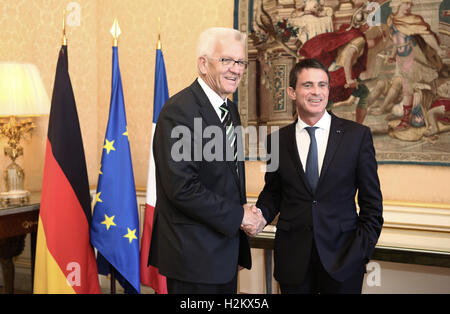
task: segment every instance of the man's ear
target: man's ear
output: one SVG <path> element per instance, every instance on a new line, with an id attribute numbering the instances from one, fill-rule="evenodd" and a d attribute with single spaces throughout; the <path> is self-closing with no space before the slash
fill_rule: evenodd
<path id="1" fill-rule="evenodd" d="M 206 74 L 207 70 L 207 65 L 208 61 L 206 56 L 202 56 L 198 57 L 197 61 L 199 72 L 202 74 Z"/>
<path id="2" fill-rule="evenodd" d="M 296 100 L 296 96 L 295 91 L 292 87 L 288 87 L 287 90 L 288 97 L 292 100 L 296 101 L 294 100 Z"/>

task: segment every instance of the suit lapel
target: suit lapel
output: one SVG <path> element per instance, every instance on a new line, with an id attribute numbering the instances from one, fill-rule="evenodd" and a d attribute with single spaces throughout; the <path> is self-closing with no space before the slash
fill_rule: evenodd
<path id="1" fill-rule="evenodd" d="M 238 161 L 237 166 L 238 164 L 238 170 L 239 174 L 235 171 L 233 162 L 227 162 L 234 175 L 236 180 L 238 181 L 241 188 L 241 198 L 245 199 L 246 204 L 245 177 L 245 163 L 244 161 L 245 153 L 243 145 L 243 137 L 242 139 L 243 132 L 236 132 L 236 139 L 238 147 Z M 229 105 L 232 120 L 235 127 L 241 126 L 241 122 L 239 113 L 237 107 L 238 106 L 228 99 L 227 101 Z M 239 153 L 242 150 L 242 157 Z"/>
<path id="2" fill-rule="evenodd" d="M 206 125 L 215 125 L 221 127 L 223 131 L 223 141 L 224 145 L 228 145 L 226 138 L 225 130 L 217 114 L 205 93 L 196 79 L 191 86 L 192 90 L 200 105 L 199 112 L 206 123 Z M 235 106 L 229 99 L 228 102 L 232 112 L 231 116 L 234 126 L 240 125 L 238 112 L 236 111 Z M 226 161 L 226 163 L 232 172 L 235 180 L 238 185 L 241 186 L 239 178 L 235 169 L 233 161 Z M 244 169 L 243 162 L 238 162 L 238 172 L 243 173 Z M 243 141 L 238 137 L 236 138 L 238 145 Z M 224 153 L 224 159 L 226 156 Z"/>
<path id="3" fill-rule="evenodd" d="M 333 158 L 339 146 L 343 136 L 344 132 L 342 125 L 342 120 L 334 115 L 335 114 L 330 113 L 332 117 L 326 151 L 323 162 L 318 184 L 317 189 L 318 190 L 320 185 Z M 296 120 L 290 127 L 288 134 L 287 144 L 290 157 L 291 157 L 293 162 L 296 166 L 296 170 L 307 189 L 312 193 L 312 191 L 310 187 L 304 171 L 303 166 L 300 159 L 298 150 L 297 145 L 295 133 L 296 129 L 295 126 L 297 122 Z"/>
<path id="4" fill-rule="evenodd" d="M 213 125 L 222 126 L 221 122 L 208 98 L 203 90 L 197 80 L 195 80 L 193 84 L 191 86 L 193 92 L 198 101 L 199 105 L 199 111 L 205 121 L 207 125 Z"/>
<path id="5" fill-rule="evenodd" d="M 287 139 L 287 145 L 289 155 L 292 160 L 293 164 L 295 165 L 296 171 L 300 177 L 304 184 L 311 193 L 311 189 L 305 175 L 298 150 L 295 131 L 296 133 L 296 127 L 297 119 L 294 123 L 288 126 L 290 128 L 288 132 L 287 133 L 288 135 L 286 141 Z"/>
<path id="6" fill-rule="evenodd" d="M 342 120 L 334 115 L 335 114 L 330 113 L 332 118 L 331 123 L 327 146 L 318 183 L 318 187 L 319 187 L 324 177 L 329 166 L 330 165 L 344 134 L 344 130 L 342 126 Z"/>

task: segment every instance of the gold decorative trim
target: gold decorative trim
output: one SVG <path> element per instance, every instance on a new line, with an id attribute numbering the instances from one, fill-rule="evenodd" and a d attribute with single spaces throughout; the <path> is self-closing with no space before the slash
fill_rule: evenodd
<path id="1" fill-rule="evenodd" d="M 422 231 L 437 233 L 441 234 L 444 233 L 448 234 L 450 233 L 448 229 L 440 227 L 441 226 L 431 225 L 416 224 L 410 223 L 391 223 L 387 222 L 383 224 L 383 228 L 386 229 L 386 228 L 400 230 Z"/>
<path id="2" fill-rule="evenodd" d="M 397 206 L 408 207 L 428 208 L 439 209 L 449 209 L 450 211 L 450 204 L 436 203 L 419 202 L 399 201 L 389 200 L 385 200 L 384 202 L 383 200 L 383 205 Z"/>
<path id="3" fill-rule="evenodd" d="M 383 203 L 384 206 L 396 206 L 407 207 L 424 208 L 441 209 L 445 209 L 450 210 L 450 204 L 440 203 L 417 202 L 404 201 L 392 200 L 384 200 Z M 258 198 L 259 194 L 260 193 L 247 193 L 247 198 Z M 136 192 L 146 192 L 146 187 L 136 187 Z M 96 191 L 97 186 L 91 186 L 90 189 Z"/>
<path id="4" fill-rule="evenodd" d="M 449 209 L 450 211 L 450 204 L 437 203 L 417 202 L 404 201 L 390 200 L 384 200 L 383 203 L 384 206 L 395 206 L 410 207 L 423 208 L 444 209 Z M 247 197 L 250 198 L 258 198 L 259 194 L 255 193 L 247 193 Z"/>

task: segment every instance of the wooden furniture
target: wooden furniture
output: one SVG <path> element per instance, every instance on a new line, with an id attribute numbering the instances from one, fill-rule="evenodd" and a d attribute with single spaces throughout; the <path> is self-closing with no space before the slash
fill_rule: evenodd
<path id="1" fill-rule="evenodd" d="M 23 239 L 27 233 L 31 233 L 31 270 L 32 284 L 33 286 L 36 243 L 38 220 L 40 204 L 40 193 L 32 193 L 29 202 L 25 204 L 0 204 L 0 245 L 3 245 L 4 251 L 13 252 L 14 256 L 6 255 L 5 258 L 0 258 L 3 271 L 4 285 L 4 293 L 14 293 L 14 268 L 13 257 L 19 255 L 23 249 Z"/>

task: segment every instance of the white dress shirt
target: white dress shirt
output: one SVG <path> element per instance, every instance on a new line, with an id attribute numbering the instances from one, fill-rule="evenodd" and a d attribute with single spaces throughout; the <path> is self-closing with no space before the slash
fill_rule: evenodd
<path id="1" fill-rule="evenodd" d="M 222 111 L 219 108 L 224 102 L 227 103 L 227 98 L 224 100 L 214 91 L 206 84 L 202 78 L 198 77 L 198 82 L 207 96 L 218 116 L 220 121 L 222 121 L 221 114 Z"/>
<path id="2" fill-rule="evenodd" d="M 220 121 L 222 122 L 222 112 L 219 107 L 225 102 L 227 105 L 227 100 L 228 98 L 223 99 L 214 91 L 206 84 L 202 78 L 198 77 L 198 81 L 203 90 L 207 96 L 215 111 L 218 116 Z M 239 176 L 239 173 L 238 168 L 235 169 Z M 260 212 L 262 211 L 258 209 Z"/>
<path id="3" fill-rule="evenodd" d="M 331 116 L 326 110 L 322 118 L 313 126 L 319 128 L 315 130 L 316 143 L 317 141 L 319 176 L 321 171 L 324 157 L 326 151 L 329 134 L 331 123 Z M 299 118 L 298 119 L 295 132 L 297 148 L 298 148 L 299 155 L 304 171 L 306 166 L 307 157 L 309 149 L 310 141 L 310 137 L 308 133 L 304 128 L 309 126 Z"/>

